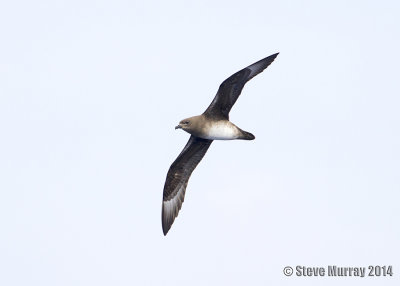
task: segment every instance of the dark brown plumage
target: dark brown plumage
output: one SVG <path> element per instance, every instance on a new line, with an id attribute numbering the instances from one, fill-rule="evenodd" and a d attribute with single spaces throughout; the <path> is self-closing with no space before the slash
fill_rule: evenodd
<path id="1" fill-rule="evenodd" d="M 255 138 L 253 134 L 242 130 L 229 121 L 229 113 L 239 96 L 245 84 L 256 75 L 260 73 L 272 63 L 279 53 L 276 53 L 253 64 L 239 71 L 228 78 L 221 84 L 217 93 L 210 105 L 202 115 L 189 118 L 181 121 L 175 129 L 183 129 L 192 135 L 183 150 L 172 164 L 168 172 L 163 192 L 162 215 L 162 226 L 164 235 L 166 235 L 178 214 L 183 202 L 187 185 L 190 177 L 193 171 L 202 159 L 214 139 L 225 140 L 237 139 L 252 140 Z"/>
<path id="2" fill-rule="evenodd" d="M 276 53 L 257 62 L 237 72 L 228 78 L 221 84 L 215 97 L 209 106 L 203 114 L 210 118 L 219 119 L 224 119 L 229 120 L 229 113 L 231 109 L 240 95 L 243 88 L 246 83 L 265 69 L 272 63 L 279 53 Z"/>
<path id="3" fill-rule="evenodd" d="M 162 226 L 164 235 L 166 235 L 179 211 L 184 200 L 184 197 L 187 184 L 192 172 L 204 156 L 213 140 L 203 139 L 192 135 L 184 148 L 177 158 L 172 164 L 167 174 L 166 182 L 165 182 L 163 194 L 162 215 Z"/>

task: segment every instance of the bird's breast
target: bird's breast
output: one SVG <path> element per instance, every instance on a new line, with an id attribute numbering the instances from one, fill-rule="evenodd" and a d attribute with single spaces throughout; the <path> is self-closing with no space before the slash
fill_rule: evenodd
<path id="1" fill-rule="evenodd" d="M 205 139 L 216 140 L 231 140 L 236 139 L 239 137 L 240 133 L 238 129 L 235 125 L 228 121 L 218 121 L 212 123 L 205 126 L 203 131 L 203 135 Z"/>

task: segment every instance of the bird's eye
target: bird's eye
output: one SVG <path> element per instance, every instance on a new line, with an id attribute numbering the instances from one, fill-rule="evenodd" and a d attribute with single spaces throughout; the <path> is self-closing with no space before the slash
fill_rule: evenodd
<path id="1" fill-rule="evenodd" d="M 189 124 L 189 121 L 185 121 L 182 123 L 186 124 Z"/>

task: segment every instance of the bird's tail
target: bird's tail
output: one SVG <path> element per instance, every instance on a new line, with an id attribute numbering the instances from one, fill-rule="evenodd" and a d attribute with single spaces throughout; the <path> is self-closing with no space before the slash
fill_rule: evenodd
<path id="1" fill-rule="evenodd" d="M 251 133 L 246 131 L 240 130 L 242 131 L 240 137 L 237 139 L 250 140 L 254 140 L 255 138 L 255 136 Z"/>

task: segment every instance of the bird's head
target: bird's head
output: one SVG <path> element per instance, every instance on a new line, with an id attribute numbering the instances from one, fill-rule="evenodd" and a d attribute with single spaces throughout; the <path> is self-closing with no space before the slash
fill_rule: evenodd
<path id="1" fill-rule="evenodd" d="M 175 129 L 179 129 L 188 130 L 186 129 L 190 128 L 191 122 L 191 118 L 189 118 L 181 120 L 177 126 L 176 125 Z"/>
<path id="2" fill-rule="evenodd" d="M 179 124 L 174 128 L 177 129 L 181 129 L 187 132 L 192 134 L 195 129 L 198 122 L 196 119 L 199 116 L 195 116 L 193 117 L 187 118 L 180 121 Z"/>

